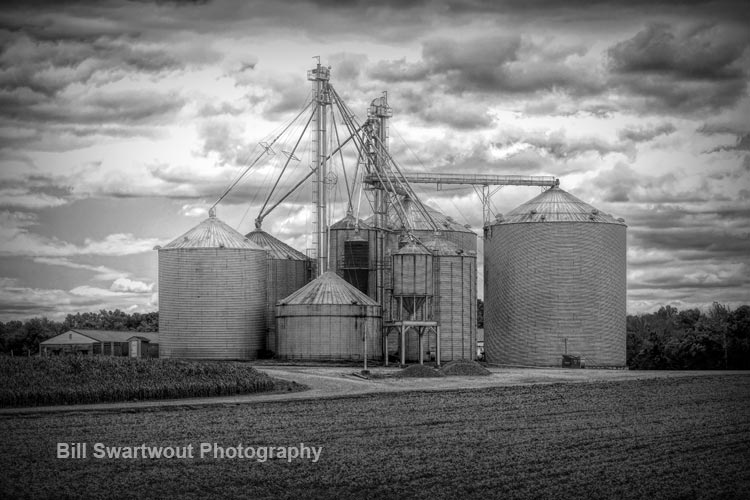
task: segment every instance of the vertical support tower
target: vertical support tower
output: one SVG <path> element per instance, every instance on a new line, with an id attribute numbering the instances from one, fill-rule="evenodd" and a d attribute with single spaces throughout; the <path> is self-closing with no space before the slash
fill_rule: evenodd
<path id="1" fill-rule="evenodd" d="M 387 101 L 387 92 L 384 92 L 382 97 L 373 100 L 368 110 L 368 116 L 371 128 L 373 147 L 371 162 L 371 168 L 377 171 L 383 178 L 386 174 L 387 169 L 384 164 L 387 160 L 388 144 L 388 120 L 392 115 L 392 110 Z M 375 190 L 375 203 L 374 224 L 377 231 L 376 258 L 375 266 L 376 272 L 376 301 L 384 306 L 387 302 L 385 295 L 386 240 L 385 236 L 388 220 L 388 198 L 381 188 Z"/>
<path id="2" fill-rule="evenodd" d="M 313 136 L 312 166 L 315 170 L 315 179 L 313 184 L 314 222 L 314 247 L 317 276 L 321 275 L 328 269 L 327 192 L 327 170 L 326 165 L 327 149 L 326 122 L 327 108 L 331 103 L 329 87 L 330 68 L 322 66 L 319 59 L 316 68 L 308 71 L 307 79 L 312 82 L 313 100 L 315 104 L 315 114 Z"/>

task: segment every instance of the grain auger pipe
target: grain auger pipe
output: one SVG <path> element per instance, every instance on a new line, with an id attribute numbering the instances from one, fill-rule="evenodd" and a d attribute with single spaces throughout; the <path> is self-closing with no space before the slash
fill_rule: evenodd
<path id="1" fill-rule="evenodd" d="M 275 203 L 264 211 L 261 208 L 261 211 L 254 221 L 256 229 L 261 229 L 263 221 L 269 214 L 289 197 L 317 172 L 317 167 L 313 167 L 306 175 Z M 335 155 L 351 140 L 353 136 L 350 136 L 326 157 L 326 162 Z M 357 133 L 362 129 L 360 128 L 354 132 Z"/>
<path id="2" fill-rule="evenodd" d="M 264 155 L 272 151 L 272 147 L 279 139 L 299 118 L 312 104 L 312 100 L 303 107 L 303 108 L 283 129 L 270 143 L 266 144 L 260 143 L 263 149 L 254 160 L 229 186 L 210 208 L 214 209 L 229 193 L 240 181 L 260 160 Z"/>

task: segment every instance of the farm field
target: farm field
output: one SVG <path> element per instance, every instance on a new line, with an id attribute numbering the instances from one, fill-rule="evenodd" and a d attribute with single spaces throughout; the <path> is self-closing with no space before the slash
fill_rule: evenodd
<path id="1" fill-rule="evenodd" d="M 295 383 L 276 379 L 254 369 L 249 363 L 229 361 L 201 361 L 166 359 L 139 359 L 98 356 L 20 357 L 0 356 L 0 408 L 49 405 L 64 405 L 172 398 L 209 397 L 265 392 L 298 391 L 306 388 Z"/>
<path id="2" fill-rule="evenodd" d="M 154 408 L 0 416 L 3 430 L 0 457 L 3 498 L 460 498 L 576 498 L 747 499 L 750 481 L 750 374 L 487 388 L 475 390 L 367 394 L 344 398 L 198 407 Z M 202 459 L 56 459 L 57 442 L 104 443 L 109 446 L 182 446 L 207 442 L 227 446 L 322 446 L 319 460 Z"/>

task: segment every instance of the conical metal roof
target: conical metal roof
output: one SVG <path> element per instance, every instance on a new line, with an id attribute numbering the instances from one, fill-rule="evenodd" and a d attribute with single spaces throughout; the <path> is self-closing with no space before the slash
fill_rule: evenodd
<path id="1" fill-rule="evenodd" d="M 342 229 L 355 229 L 356 226 L 360 229 L 370 229 L 371 227 L 369 224 L 361 219 L 357 219 L 351 214 L 347 214 L 345 217 L 331 225 L 330 228 L 331 230 Z"/>
<path id="2" fill-rule="evenodd" d="M 456 244 L 444 239 L 440 238 L 436 238 L 425 242 L 424 244 L 426 248 L 436 255 L 455 255 L 463 253 Z"/>
<path id="3" fill-rule="evenodd" d="M 421 231 L 427 230 L 432 231 L 435 229 L 419 208 L 417 203 L 409 197 L 403 197 L 401 201 L 410 229 Z M 438 210 L 427 205 L 423 204 L 427 211 L 438 226 L 438 230 L 443 231 L 449 231 L 469 233 L 474 233 L 471 229 L 464 226 L 444 214 Z M 389 209 L 388 227 L 392 229 L 401 229 L 404 225 L 395 209 Z M 374 224 L 374 215 L 364 221 L 368 224 Z"/>
<path id="4" fill-rule="evenodd" d="M 262 250 L 262 248 L 249 240 L 240 233 L 219 219 L 212 213 L 208 218 L 176 239 L 161 248 L 162 250 L 173 249 L 200 248 L 222 248 L 245 249 Z"/>
<path id="5" fill-rule="evenodd" d="M 278 239 L 261 229 L 257 229 L 245 235 L 247 239 L 268 251 L 270 259 L 279 260 L 309 260 L 303 253 L 295 249 L 289 245 Z"/>
<path id="6" fill-rule="evenodd" d="M 395 255 L 404 254 L 431 254 L 423 245 L 418 244 L 414 242 L 409 242 L 393 254 Z"/>
<path id="7" fill-rule="evenodd" d="M 534 198 L 526 202 L 507 213 L 504 217 L 499 217 L 494 224 L 526 223 L 533 222 L 593 222 L 625 225 L 624 220 L 615 218 L 609 214 L 602 212 L 569 193 L 557 187 L 552 187 Z"/>
<path id="8" fill-rule="evenodd" d="M 279 304 L 286 305 L 294 304 L 299 305 L 305 304 L 310 305 L 349 305 L 353 304 L 364 305 L 378 306 L 379 304 L 340 277 L 334 271 L 328 271 L 287 297 L 279 301 Z"/>

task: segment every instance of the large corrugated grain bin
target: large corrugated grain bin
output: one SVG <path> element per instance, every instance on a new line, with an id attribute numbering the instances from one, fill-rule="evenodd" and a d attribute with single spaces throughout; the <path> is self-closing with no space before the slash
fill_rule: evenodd
<path id="1" fill-rule="evenodd" d="M 266 277 L 266 251 L 220 220 L 212 213 L 210 217 L 172 242 L 158 249 L 160 357 L 175 358 L 254 359 L 260 349 L 265 347 Z"/>
<path id="2" fill-rule="evenodd" d="M 382 357 L 381 336 L 381 306 L 376 302 L 340 277 L 334 271 L 328 271 L 299 290 L 279 302 L 277 306 L 278 356 L 283 359 L 352 360 L 364 359 L 364 339 L 367 338 L 367 358 L 378 358 Z"/>
<path id="3" fill-rule="evenodd" d="M 276 303 L 310 282 L 312 269 L 312 260 L 302 253 L 285 243 L 269 234 L 261 229 L 257 229 L 245 235 L 248 239 L 268 252 L 267 266 L 266 321 L 267 334 L 266 343 L 266 349 L 276 353 L 278 349 L 276 330 Z"/>
<path id="4" fill-rule="evenodd" d="M 626 227 L 624 222 L 598 210 L 559 188 L 551 188 L 515 209 L 485 228 L 485 355 L 489 363 L 536 366 L 561 366 L 563 354 L 578 356 L 586 366 L 624 367 L 626 360 Z"/>

